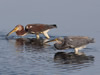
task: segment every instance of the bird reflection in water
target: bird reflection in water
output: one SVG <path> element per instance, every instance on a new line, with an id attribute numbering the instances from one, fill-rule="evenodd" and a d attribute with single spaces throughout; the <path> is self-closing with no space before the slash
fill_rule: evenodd
<path id="1" fill-rule="evenodd" d="M 76 52 L 65 53 L 67 52 L 57 52 L 54 56 L 54 61 L 58 63 L 69 64 L 80 64 L 89 63 L 94 61 L 94 56 L 88 55 L 90 56 L 88 56 L 83 53 L 79 53 L 82 55 L 76 54 L 74 53 Z"/>
<path id="2" fill-rule="evenodd" d="M 50 45 L 43 43 L 47 40 L 49 39 L 44 39 L 40 38 L 42 39 L 30 38 L 19 38 L 15 40 L 15 46 L 17 49 L 17 51 L 29 50 L 27 51 L 32 50 L 30 51 L 35 50 L 40 50 L 47 47 L 47 46 L 51 46 Z"/>

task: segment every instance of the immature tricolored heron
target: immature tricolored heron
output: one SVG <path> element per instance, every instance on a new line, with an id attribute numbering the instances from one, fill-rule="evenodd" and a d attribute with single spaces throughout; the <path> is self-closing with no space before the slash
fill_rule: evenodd
<path id="1" fill-rule="evenodd" d="M 58 38 L 57 38 L 53 40 L 47 41 L 46 43 L 54 41 L 56 41 L 56 43 L 54 45 L 55 48 L 59 50 L 66 49 L 70 49 L 71 48 L 75 49 L 75 53 L 78 54 L 78 50 L 85 48 L 87 44 L 92 43 L 94 43 L 94 39 L 89 37 L 83 36 L 65 36 L 64 38 L 60 38 L 62 37 Z"/>
<path id="2" fill-rule="evenodd" d="M 48 34 L 47 33 L 50 29 L 55 28 L 56 28 L 58 27 L 54 24 L 50 25 L 46 24 L 27 24 L 25 27 L 25 31 L 24 28 L 22 25 L 17 25 L 12 31 L 7 34 L 7 36 L 8 36 L 14 32 L 17 32 L 15 33 L 19 36 L 23 36 L 27 34 L 27 33 L 32 34 L 36 34 L 36 36 L 39 40 L 39 34 L 41 34 L 41 33 L 45 35 L 46 38 L 50 38 Z"/>

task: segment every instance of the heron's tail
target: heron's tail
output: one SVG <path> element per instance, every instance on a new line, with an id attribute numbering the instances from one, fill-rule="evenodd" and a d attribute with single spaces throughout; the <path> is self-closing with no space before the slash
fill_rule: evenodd
<path id="1" fill-rule="evenodd" d="M 55 28 L 57 28 L 57 25 L 56 24 L 52 24 L 51 26 L 50 24 L 50 29 Z"/>

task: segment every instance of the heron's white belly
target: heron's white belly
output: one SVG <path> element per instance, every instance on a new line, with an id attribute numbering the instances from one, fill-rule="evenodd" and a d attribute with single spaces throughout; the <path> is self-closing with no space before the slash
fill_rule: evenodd
<path id="1" fill-rule="evenodd" d="M 39 33 L 40 34 L 47 33 L 49 30 L 49 29 L 42 32 L 30 32 L 33 34 Z"/>
<path id="2" fill-rule="evenodd" d="M 87 47 L 86 46 L 86 45 L 79 47 L 76 49 L 80 50 Z"/>

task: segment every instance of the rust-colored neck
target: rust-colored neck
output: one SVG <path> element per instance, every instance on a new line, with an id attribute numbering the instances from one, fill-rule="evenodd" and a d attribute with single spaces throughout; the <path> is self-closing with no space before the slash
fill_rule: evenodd
<path id="1" fill-rule="evenodd" d="M 22 36 L 23 36 L 27 33 L 24 29 L 24 27 L 22 27 L 22 30 L 16 32 L 17 35 Z"/>

